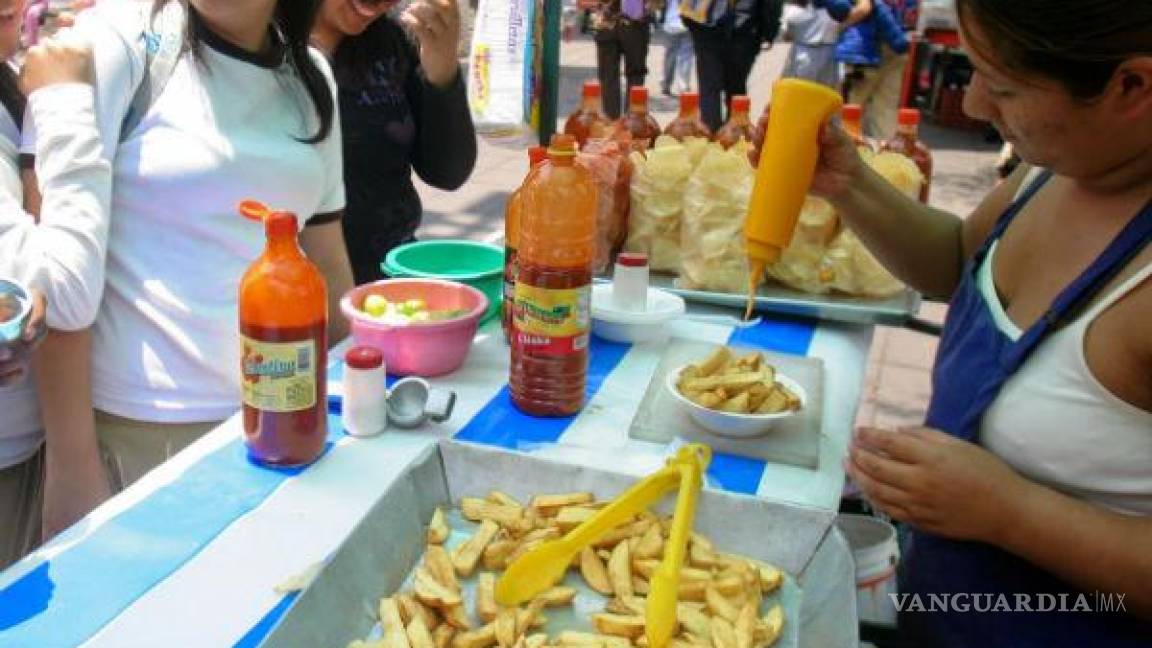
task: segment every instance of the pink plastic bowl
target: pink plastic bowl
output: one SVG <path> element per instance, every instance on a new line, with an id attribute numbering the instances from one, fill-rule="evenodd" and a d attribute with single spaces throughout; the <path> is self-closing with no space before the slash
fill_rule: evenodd
<path id="1" fill-rule="evenodd" d="M 341 309 L 350 322 L 352 337 L 356 344 L 376 347 L 382 352 L 388 373 L 398 375 L 439 376 L 456 370 L 463 364 L 472 345 L 480 320 L 489 304 L 487 297 L 480 291 L 467 285 L 447 280 L 427 279 L 388 279 L 356 287 L 344 295 L 341 301 Z M 423 299 L 431 310 L 467 309 L 468 313 L 454 319 L 432 322 L 392 325 L 377 321 L 361 311 L 364 300 L 371 294 L 378 294 L 391 301 Z"/>

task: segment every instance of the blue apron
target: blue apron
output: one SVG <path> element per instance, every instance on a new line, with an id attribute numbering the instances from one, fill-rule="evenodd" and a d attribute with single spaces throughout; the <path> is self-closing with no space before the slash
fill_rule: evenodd
<path id="1" fill-rule="evenodd" d="M 969 605 L 969 611 L 905 611 L 900 614 L 900 627 L 927 646 L 1031 648 L 1119 646 L 1152 646 L 1152 624 L 1123 613 L 1098 612 L 1097 594 L 1080 590 L 1023 559 L 988 544 L 947 539 L 912 529 L 906 540 L 899 587 L 902 594 L 917 594 L 925 609 L 931 609 L 931 594 L 966 594 L 950 600 Z M 1048 333 L 1078 311 L 1152 240 L 1152 204 L 1146 205 L 1086 271 L 1057 296 L 1047 312 L 1015 342 L 999 330 L 977 285 L 976 274 L 991 245 L 1051 176 L 1047 171 L 1001 216 L 989 238 L 965 268 L 960 283 L 952 299 L 933 371 L 933 393 L 925 424 L 976 444 L 983 414 L 992 403 L 1007 379 L 1018 369 Z M 1008 605 L 1016 609 L 1016 593 L 1031 595 L 1031 606 L 1075 608 L 1082 592 L 1093 612 L 985 612 L 996 604 L 998 595 L 1005 594 Z M 973 594 L 990 595 L 980 600 Z M 1037 596 L 1050 593 L 1051 599 Z"/>

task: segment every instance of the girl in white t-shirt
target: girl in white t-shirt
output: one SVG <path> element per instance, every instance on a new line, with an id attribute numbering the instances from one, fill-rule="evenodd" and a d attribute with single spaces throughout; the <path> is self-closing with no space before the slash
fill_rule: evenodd
<path id="1" fill-rule="evenodd" d="M 301 245 L 327 279 L 331 313 L 329 339 L 342 340 L 345 325 L 334 305 L 352 283 L 339 220 L 344 204 L 341 149 L 331 73 L 322 57 L 306 45 L 317 2 L 302 0 L 191 0 L 187 9 L 187 45 L 135 127 L 121 131 L 136 90 L 151 69 L 140 44 L 143 25 L 137 3 L 105 3 L 79 16 L 75 32 L 92 46 L 103 156 L 112 166 L 110 225 L 104 292 L 93 327 L 87 333 L 51 335 L 45 345 L 39 379 L 53 388 L 43 407 L 49 447 L 71 448 L 69 464 L 89 467 L 77 474 L 92 476 L 103 457 L 114 489 L 121 489 L 231 415 L 240 407 L 237 289 L 242 273 L 264 248 L 263 226 L 237 216 L 236 205 L 249 197 L 301 216 Z M 57 498 L 52 491 L 54 467 L 49 455 L 45 532 L 61 529 L 87 510 L 73 504 L 94 486 L 83 479 L 67 479 Z M 180 0 L 157 0 L 160 9 Z"/>

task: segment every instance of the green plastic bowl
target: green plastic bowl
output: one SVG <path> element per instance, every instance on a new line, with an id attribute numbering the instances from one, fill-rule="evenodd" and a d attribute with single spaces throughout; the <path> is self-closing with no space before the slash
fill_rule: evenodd
<path id="1" fill-rule="evenodd" d="M 480 321 L 485 322 L 500 312 L 503 298 L 504 251 L 502 247 L 473 241 L 451 239 L 419 241 L 399 246 L 390 251 L 381 264 L 382 271 L 393 278 L 430 278 L 451 280 L 471 285 L 485 294 L 489 300 L 489 307 Z"/>

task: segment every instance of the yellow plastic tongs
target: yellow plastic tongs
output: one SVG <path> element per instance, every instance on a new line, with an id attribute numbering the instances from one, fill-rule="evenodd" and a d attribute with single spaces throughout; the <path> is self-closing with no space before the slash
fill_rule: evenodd
<path id="1" fill-rule="evenodd" d="M 689 444 L 680 448 L 676 455 L 669 459 L 665 467 L 635 484 L 603 509 L 560 539 L 544 543 L 514 561 L 496 583 L 495 594 L 500 605 L 512 606 L 521 604 L 544 592 L 562 578 L 576 555 L 610 530 L 626 522 L 658 501 L 670 490 L 679 487 L 671 528 L 661 564 L 651 578 L 646 610 L 646 633 L 650 648 L 666 648 L 675 630 L 680 575 L 694 518 L 698 495 L 703 483 L 703 474 L 710 462 L 712 449 L 702 444 Z"/>

